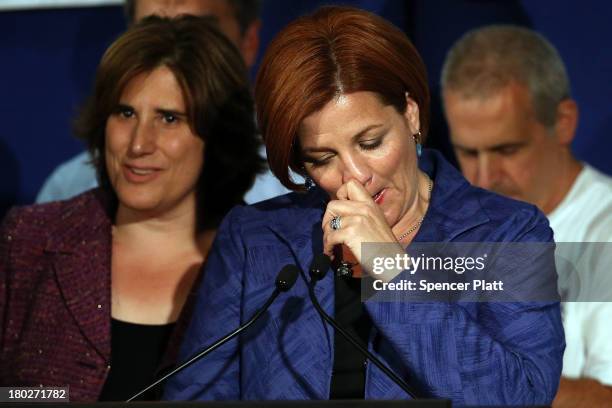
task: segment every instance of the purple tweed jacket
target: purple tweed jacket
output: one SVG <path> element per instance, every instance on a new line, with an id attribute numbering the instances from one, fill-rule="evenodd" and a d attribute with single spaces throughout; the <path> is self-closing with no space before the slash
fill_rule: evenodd
<path id="1" fill-rule="evenodd" d="M 110 368 L 111 348 L 111 292 L 110 288 L 111 244 L 111 219 L 107 213 L 108 203 L 100 190 L 92 190 L 69 200 L 13 209 L 6 217 L 0 230 L 0 386 L 70 386 L 70 401 L 94 401 L 98 399 Z M 164 359 L 164 365 L 173 364 L 181 336 L 188 322 L 190 307 L 193 301 L 189 299 L 175 330 Z"/>

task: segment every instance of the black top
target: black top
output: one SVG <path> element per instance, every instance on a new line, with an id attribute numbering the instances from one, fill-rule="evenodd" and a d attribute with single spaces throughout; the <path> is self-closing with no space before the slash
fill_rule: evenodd
<path id="1" fill-rule="evenodd" d="M 346 339 L 336 332 L 334 338 L 334 360 L 331 383 L 330 399 L 363 399 L 365 395 L 365 373 L 366 359 Z M 372 326 L 372 322 L 361 300 L 361 278 L 335 277 L 335 319 L 345 330 L 361 341 L 367 349 L 368 339 Z"/>
<path id="2" fill-rule="evenodd" d="M 148 385 L 156 379 L 155 374 L 168 344 L 169 339 L 175 325 L 174 323 L 162 325 L 149 325 L 130 323 L 112 319 L 111 324 L 111 368 L 99 399 L 101 401 L 124 401 Z M 139 400 L 152 400 L 159 399 L 159 390 L 153 389 L 139 398 Z"/>

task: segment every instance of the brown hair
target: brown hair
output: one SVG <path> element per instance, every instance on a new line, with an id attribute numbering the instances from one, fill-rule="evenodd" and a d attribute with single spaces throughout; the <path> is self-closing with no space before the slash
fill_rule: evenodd
<path id="1" fill-rule="evenodd" d="M 311 15 L 302 17 L 291 23 L 277 35 L 267 49 L 257 76 L 255 87 L 255 97 L 259 125 L 266 144 L 269 164 L 272 171 L 287 188 L 302 189 L 290 179 L 289 168 L 304 175 L 296 133 L 299 125 L 305 117 L 323 108 L 325 104 L 338 95 L 362 91 L 375 92 L 384 104 L 394 106 L 397 111 L 403 114 L 406 108 L 406 91 L 419 106 L 422 137 L 426 137 L 429 123 L 429 93 L 425 66 L 415 48 L 402 31 L 380 17 L 365 11 L 347 7 L 330 6 L 321 8 Z"/>
<path id="2" fill-rule="evenodd" d="M 198 215 L 204 217 L 199 226 L 205 228 L 216 226 L 231 207 L 242 202 L 243 196 L 253 183 L 256 173 L 261 171 L 263 164 L 258 152 L 259 143 L 254 122 L 253 108 L 246 68 L 238 50 L 218 29 L 214 20 L 206 17 L 182 16 L 173 19 L 150 16 L 133 26 L 115 41 L 106 51 L 97 69 L 94 91 L 75 122 L 75 133 L 86 142 L 92 155 L 101 187 L 116 198 L 107 173 L 104 148 L 106 120 L 116 111 L 123 89 L 137 75 L 164 66 L 171 70 L 180 85 L 187 109 L 188 121 L 194 133 L 205 141 L 204 166 L 197 185 L 198 205 Z"/>

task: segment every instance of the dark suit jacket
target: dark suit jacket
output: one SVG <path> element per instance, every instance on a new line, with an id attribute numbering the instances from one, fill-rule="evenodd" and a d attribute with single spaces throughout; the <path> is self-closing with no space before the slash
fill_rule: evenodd
<path id="1" fill-rule="evenodd" d="M 107 202 L 100 190 L 92 190 L 70 200 L 13 209 L 4 220 L 0 233 L 0 386 L 70 386 L 70 401 L 94 401 L 98 399 L 110 368 L 111 346 L 111 292 L 110 288 L 111 254 L 111 222 Z M 173 362 L 180 336 L 188 320 L 187 313 L 183 313 L 171 341 L 164 362 Z"/>

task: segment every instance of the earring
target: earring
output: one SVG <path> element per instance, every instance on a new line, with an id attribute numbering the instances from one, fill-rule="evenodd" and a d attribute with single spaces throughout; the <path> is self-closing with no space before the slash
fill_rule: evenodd
<path id="1" fill-rule="evenodd" d="M 308 191 L 312 190 L 315 186 L 315 184 L 313 180 L 309 176 L 305 176 L 304 179 L 304 186 Z"/>
<path id="2" fill-rule="evenodd" d="M 420 157 L 422 154 L 422 148 L 421 139 L 422 135 L 420 130 L 415 134 L 413 134 L 413 138 L 416 144 L 416 152 L 418 157 Z"/>

